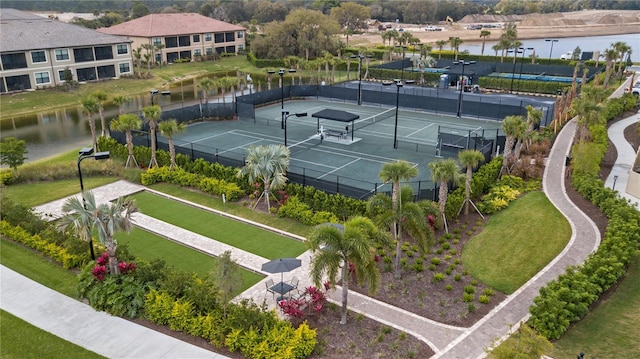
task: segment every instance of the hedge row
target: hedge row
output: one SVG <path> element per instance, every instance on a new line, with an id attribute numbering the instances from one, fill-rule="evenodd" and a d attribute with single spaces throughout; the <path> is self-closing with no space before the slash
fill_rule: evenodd
<path id="1" fill-rule="evenodd" d="M 0 234 L 4 237 L 23 244 L 40 252 L 48 256 L 58 262 L 62 264 L 63 268 L 68 269 L 81 267 L 87 260 L 86 256 L 71 253 L 65 248 L 42 237 L 38 234 L 31 234 L 19 226 L 14 226 L 3 219 L 0 223 Z"/>
<path id="2" fill-rule="evenodd" d="M 613 189 L 605 188 L 603 183 L 586 162 L 593 161 L 598 168 L 607 146 L 603 143 L 607 137 L 600 135 L 603 126 L 595 126 L 591 131 L 596 142 L 581 145 L 589 147 L 590 151 L 573 151 L 575 163 L 584 163 L 581 170 L 573 172 L 573 186 L 584 197 L 596 205 L 609 219 L 604 237 L 596 252 L 589 256 L 582 265 L 570 268 L 562 275 L 542 288 L 539 294 L 534 300 L 534 304 L 530 309 L 531 316 L 529 324 L 541 334 L 550 339 L 557 339 L 569 328 L 570 324 L 583 318 L 588 312 L 589 306 L 597 300 L 601 294 L 609 289 L 623 277 L 631 260 L 639 254 L 638 248 L 640 241 L 640 212 L 619 196 Z M 589 158 L 579 158 L 582 156 L 589 156 Z"/>
<path id="3" fill-rule="evenodd" d="M 168 325 L 173 330 L 204 338 L 219 347 L 225 346 L 231 351 L 238 351 L 249 358 L 286 358 L 295 359 L 308 357 L 314 349 L 317 342 L 315 329 L 310 329 L 305 322 L 296 329 L 288 322 L 278 319 L 274 311 L 267 311 L 245 301 L 240 304 L 229 304 L 226 309 L 226 316 L 222 312 L 198 314 L 192 302 L 186 298 L 175 299 L 169 293 L 152 289 L 146 297 L 144 306 L 146 318 L 157 324 Z"/>
<path id="4" fill-rule="evenodd" d="M 226 199 L 230 201 L 236 201 L 243 197 L 246 192 L 240 188 L 236 183 L 229 183 L 223 179 L 208 177 L 188 172 L 183 169 L 179 168 L 171 170 L 167 167 L 155 167 L 147 170 L 141 176 L 141 183 L 146 186 L 161 182 L 166 182 L 186 187 L 196 188 L 206 193 L 218 196 L 222 196 L 224 194 Z"/>

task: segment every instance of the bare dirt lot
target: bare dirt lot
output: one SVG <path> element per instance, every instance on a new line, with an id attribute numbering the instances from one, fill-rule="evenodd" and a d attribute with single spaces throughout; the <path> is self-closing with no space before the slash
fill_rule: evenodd
<path id="1" fill-rule="evenodd" d="M 518 39 L 534 39 L 552 36 L 556 38 L 584 36 L 607 35 L 637 33 L 640 28 L 640 11 L 594 10 L 586 10 L 577 12 L 544 14 L 532 14 L 514 18 L 480 15 L 470 15 L 451 25 L 441 24 L 435 25 L 442 28 L 442 31 L 425 31 L 426 25 L 404 24 L 393 24 L 393 28 L 402 28 L 421 40 L 422 43 L 434 43 L 439 40 L 447 40 L 451 37 L 458 37 L 467 42 L 480 42 L 479 30 L 467 30 L 466 27 L 471 24 L 504 23 L 510 20 L 517 20 Z M 359 46 L 374 46 L 382 43 L 381 31 L 373 28 L 367 34 L 350 36 L 349 44 Z M 487 40 L 498 39 L 501 29 L 493 28 Z"/>

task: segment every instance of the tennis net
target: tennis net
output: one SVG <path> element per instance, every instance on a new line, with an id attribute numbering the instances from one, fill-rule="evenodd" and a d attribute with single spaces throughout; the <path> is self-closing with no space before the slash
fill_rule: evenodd
<path id="1" fill-rule="evenodd" d="M 354 132 L 356 128 L 360 130 L 366 127 L 376 123 L 390 118 L 394 116 L 396 108 L 395 107 L 390 109 L 386 110 L 381 113 L 362 119 L 358 121 L 355 121 L 352 130 Z"/>

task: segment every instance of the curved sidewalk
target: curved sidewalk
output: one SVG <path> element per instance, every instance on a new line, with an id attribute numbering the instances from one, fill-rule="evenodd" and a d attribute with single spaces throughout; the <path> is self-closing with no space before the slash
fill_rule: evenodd
<path id="1" fill-rule="evenodd" d="M 608 177 L 605 182 L 605 186 L 617 190 L 619 195 L 633 203 L 640 211 L 640 198 L 634 196 L 626 192 L 627 182 L 631 169 L 635 162 L 637 155 L 632 146 L 627 141 L 624 136 L 624 130 L 628 127 L 640 121 L 640 114 L 635 114 L 631 116 L 616 122 L 609 127 L 608 132 L 608 137 L 616 148 L 617 154 L 616 161 Z"/>

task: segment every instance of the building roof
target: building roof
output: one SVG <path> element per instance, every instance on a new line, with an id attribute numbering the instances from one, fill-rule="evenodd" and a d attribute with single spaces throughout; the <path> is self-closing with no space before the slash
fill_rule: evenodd
<path id="1" fill-rule="evenodd" d="M 29 13 L 13 9 L 3 8 L 0 12 L 0 41 L 2 53 L 9 52 L 56 48 L 77 47 L 95 45 L 106 45 L 131 41 L 122 37 L 101 33 L 94 30 L 50 19 L 46 19 Z"/>
<path id="2" fill-rule="evenodd" d="M 231 24 L 194 13 L 168 13 L 166 14 L 152 14 L 106 28 L 100 28 L 98 31 L 109 34 L 138 37 L 157 37 L 207 33 L 215 33 L 231 31 L 245 31 L 244 27 Z"/>

